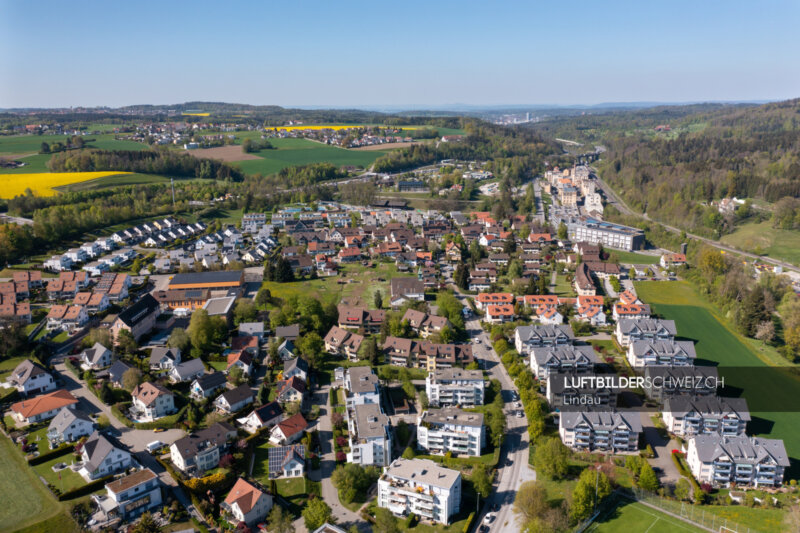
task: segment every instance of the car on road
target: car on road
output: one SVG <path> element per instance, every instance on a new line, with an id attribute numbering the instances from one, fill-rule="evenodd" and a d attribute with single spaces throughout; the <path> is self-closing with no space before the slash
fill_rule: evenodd
<path id="1" fill-rule="evenodd" d="M 494 521 L 495 517 L 494 513 L 490 512 L 485 515 L 485 516 L 483 520 L 484 524 L 490 524 Z"/>
<path id="2" fill-rule="evenodd" d="M 493 512 L 497 512 L 498 511 L 500 507 L 499 504 L 495 503 L 494 503 L 490 506 L 490 510 Z"/>
<path id="3" fill-rule="evenodd" d="M 146 450 L 151 453 L 153 453 L 165 446 L 166 445 L 162 442 L 157 440 L 146 445 Z"/>
<path id="4" fill-rule="evenodd" d="M 515 416 L 518 418 L 523 418 L 523 416 L 524 416 L 522 411 L 517 411 Z"/>
<path id="5" fill-rule="evenodd" d="M 491 530 L 490 529 L 488 525 L 481 524 L 483 525 L 480 525 L 477 531 L 479 532 L 477 533 L 487 533 Z"/>
<path id="6" fill-rule="evenodd" d="M 510 458 L 508 458 L 506 462 L 506 465 L 509 466 L 513 465 L 513 460 Z"/>
<path id="7" fill-rule="evenodd" d="M 154 433 L 158 433 L 166 431 L 165 430 L 165 428 L 159 427 L 158 428 L 154 428 L 153 431 Z"/>

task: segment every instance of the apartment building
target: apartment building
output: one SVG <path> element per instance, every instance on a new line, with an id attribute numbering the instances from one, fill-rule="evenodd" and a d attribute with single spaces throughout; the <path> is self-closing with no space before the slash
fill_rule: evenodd
<path id="1" fill-rule="evenodd" d="M 632 367 L 659 366 L 693 366 L 696 355 L 694 343 L 690 341 L 671 341 L 637 340 L 630 343 L 628 347 L 627 358 Z"/>
<path id="2" fill-rule="evenodd" d="M 560 413 L 559 424 L 559 434 L 563 443 L 574 450 L 583 451 L 598 451 L 614 453 L 635 453 L 638 449 L 638 443 L 642 428 L 638 412 L 623 412 L 600 410 L 596 411 L 566 411 Z"/>
<path id="3" fill-rule="evenodd" d="M 694 435 L 715 433 L 726 437 L 744 435 L 747 423 L 751 419 L 745 398 L 728 398 L 713 396 L 694 397 L 690 396 L 674 396 L 665 400 L 662 416 L 669 432 L 684 437 L 689 437 Z"/>
<path id="4" fill-rule="evenodd" d="M 541 380 L 547 379 L 548 375 L 553 372 L 590 372 L 599 361 L 595 354 L 592 346 L 577 346 L 571 345 L 563 345 L 536 347 L 530 350 L 532 371 L 537 378 Z"/>
<path id="5" fill-rule="evenodd" d="M 379 404 L 380 400 L 379 383 L 378 377 L 375 375 L 370 367 L 362 366 L 357 367 L 351 367 L 345 370 L 343 383 L 346 393 L 346 403 L 348 408 L 355 405 L 364 404 Z"/>
<path id="6" fill-rule="evenodd" d="M 648 398 L 658 401 L 663 401 L 667 398 L 678 395 L 691 395 L 700 396 L 716 394 L 717 382 L 719 375 L 716 367 L 688 366 L 669 367 L 665 366 L 646 366 L 643 371 L 646 379 L 644 389 L 645 394 Z"/>
<path id="7" fill-rule="evenodd" d="M 666 341 L 674 341 L 677 332 L 674 320 L 649 319 L 623 319 L 618 322 L 614 333 L 619 344 L 624 347 L 628 347 L 633 342 L 639 340 Z"/>
<path id="8" fill-rule="evenodd" d="M 644 245 L 644 231 L 640 229 L 598 220 L 590 217 L 578 217 L 567 222 L 568 236 L 572 242 L 585 242 L 595 244 L 601 244 L 606 247 L 629 251 L 638 250 Z"/>
<path id="9" fill-rule="evenodd" d="M 485 443 L 484 414 L 471 412 L 452 407 L 424 411 L 417 419 L 417 437 L 418 447 L 433 455 L 442 455 L 451 451 L 454 455 L 479 456 Z"/>
<path id="10" fill-rule="evenodd" d="M 484 400 L 484 390 L 485 384 L 482 370 L 465 370 L 458 368 L 443 368 L 429 373 L 426 379 L 426 392 L 429 399 L 429 404 L 433 406 L 469 406 L 482 405 Z"/>
<path id="11" fill-rule="evenodd" d="M 532 349 L 537 347 L 567 345 L 573 343 L 575 338 L 572 330 L 569 325 L 534 325 L 530 326 L 520 326 L 515 329 L 514 338 L 514 342 L 515 348 L 520 355 L 525 356 L 530 355 Z"/>
<path id="12" fill-rule="evenodd" d="M 355 404 L 347 409 L 347 420 L 349 435 L 349 446 L 351 451 L 347 453 L 347 462 L 368 466 L 372 465 L 383 467 L 388 465 L 391 460 L 392 441 L 390 420 L 382 411 L 378 403 Z"/>
<path id="13" fill-rule="evenodd" d="M 403 517 L 412 513 L 423 518 L 448 525 L 451 517 L 459 512 L 461 500 L 461 472 L 445 468 L 430 460 L 398 458 L 388 467 L 378 481 L 378 506 L 389 509 L 395 516 Z"/>
<path id="14" fill-rule="evenodd" d="M 727 487 L 734 483 L 738 486 L 769 487 L 778 487 L 782 484 L 785 470 L 790 464 L 783 441 L 778 439 L 767 439 L 758 437 L 738 436 L 729 437 L 717 434 L 707 434 L 694 437 L 688 440 L 687 463 L 694 477 L 701 483 L 708 483 L 716 487 Z"/>

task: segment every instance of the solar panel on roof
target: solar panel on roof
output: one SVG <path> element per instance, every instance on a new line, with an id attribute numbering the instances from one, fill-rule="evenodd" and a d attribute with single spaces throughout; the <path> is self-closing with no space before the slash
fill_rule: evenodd
<path id="1" fill-rule="evenodd" d="M 269 448 L 268 455 L 268 470 L 270 474 L 274 473 L 276 474 L 282 471 L 282 465 L 287 455 L 292 448 L 295 448 L 301 457 L 305 457 L 305 446 L 301 444 L 289 446 L 282 446 L 273 448 Z"/>

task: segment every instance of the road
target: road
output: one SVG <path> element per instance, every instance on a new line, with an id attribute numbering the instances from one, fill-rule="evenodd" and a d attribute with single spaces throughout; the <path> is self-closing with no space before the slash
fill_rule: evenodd
<path id="1" fill-rule="evenodd" d="M 635 212 L 623 201 L 609 185 L 601 179 L 594 168 L 593 170 L 598 187 L 603 191 L 608 205 L 612 205 L 622 213 L 628 215 L 636 216 L 659 224 L 669 231 L 678 234 L 682 234 L 685 230 L 672 226 L 651 218 L 645 213 L 643 214 Z M 686 237 L 714 247 L 728 253 L 737 254 L 752 259 L 782 267 L 785 270 L 800 274 L 800 268 L 790 263 L 772 258 L 751 253 L 726 245 L 714 240 L 686 232 Z"/>
<path id="2" fill-rule="evenodd" d="M 512 509 L 517 490 L 523 482 L 536 480 L 535 472 L 529 465 L 529 440 L 527 430 L 527 420 L 524 416 L 517 418 L 514 413 L 523 409 L 514 407 L 515 402 L 512 398 L 512 394 L 518 394 L 516 387 L 489 343 L 489 336 L 482 330 L 478 316 L 466 321 L 465 326 L 470 337 L 473 341 L 473 354 L 491 379 L 496 379 L 502 384 L 502 393 L 506 406 L 507 428 L 506 437 L 502 446 L 495 489 L 483 505 L 475 523 L 475 527 L 482 523 L 485 513 L 494 505 L 500 506 L 490 526 L 491 531 L 501 532 L 520 529 Z M 465 295 L 456 293 L 464 306 L 468 306 Z"/>

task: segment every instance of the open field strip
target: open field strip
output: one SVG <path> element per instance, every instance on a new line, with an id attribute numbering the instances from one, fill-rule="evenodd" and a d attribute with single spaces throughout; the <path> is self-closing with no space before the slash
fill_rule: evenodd
<path id="1" fill-rule="evenodd" d="M 18 174 L 12 174 L 0 176 L 0 197 L 7 199 L 24 194 L 28 188 L 40 196 L 52 196 L 57 193 L 53 188 L 120 174 L 129 174 L 129 172 L 111 171 L 96 172 L 40 173 Z"/>

